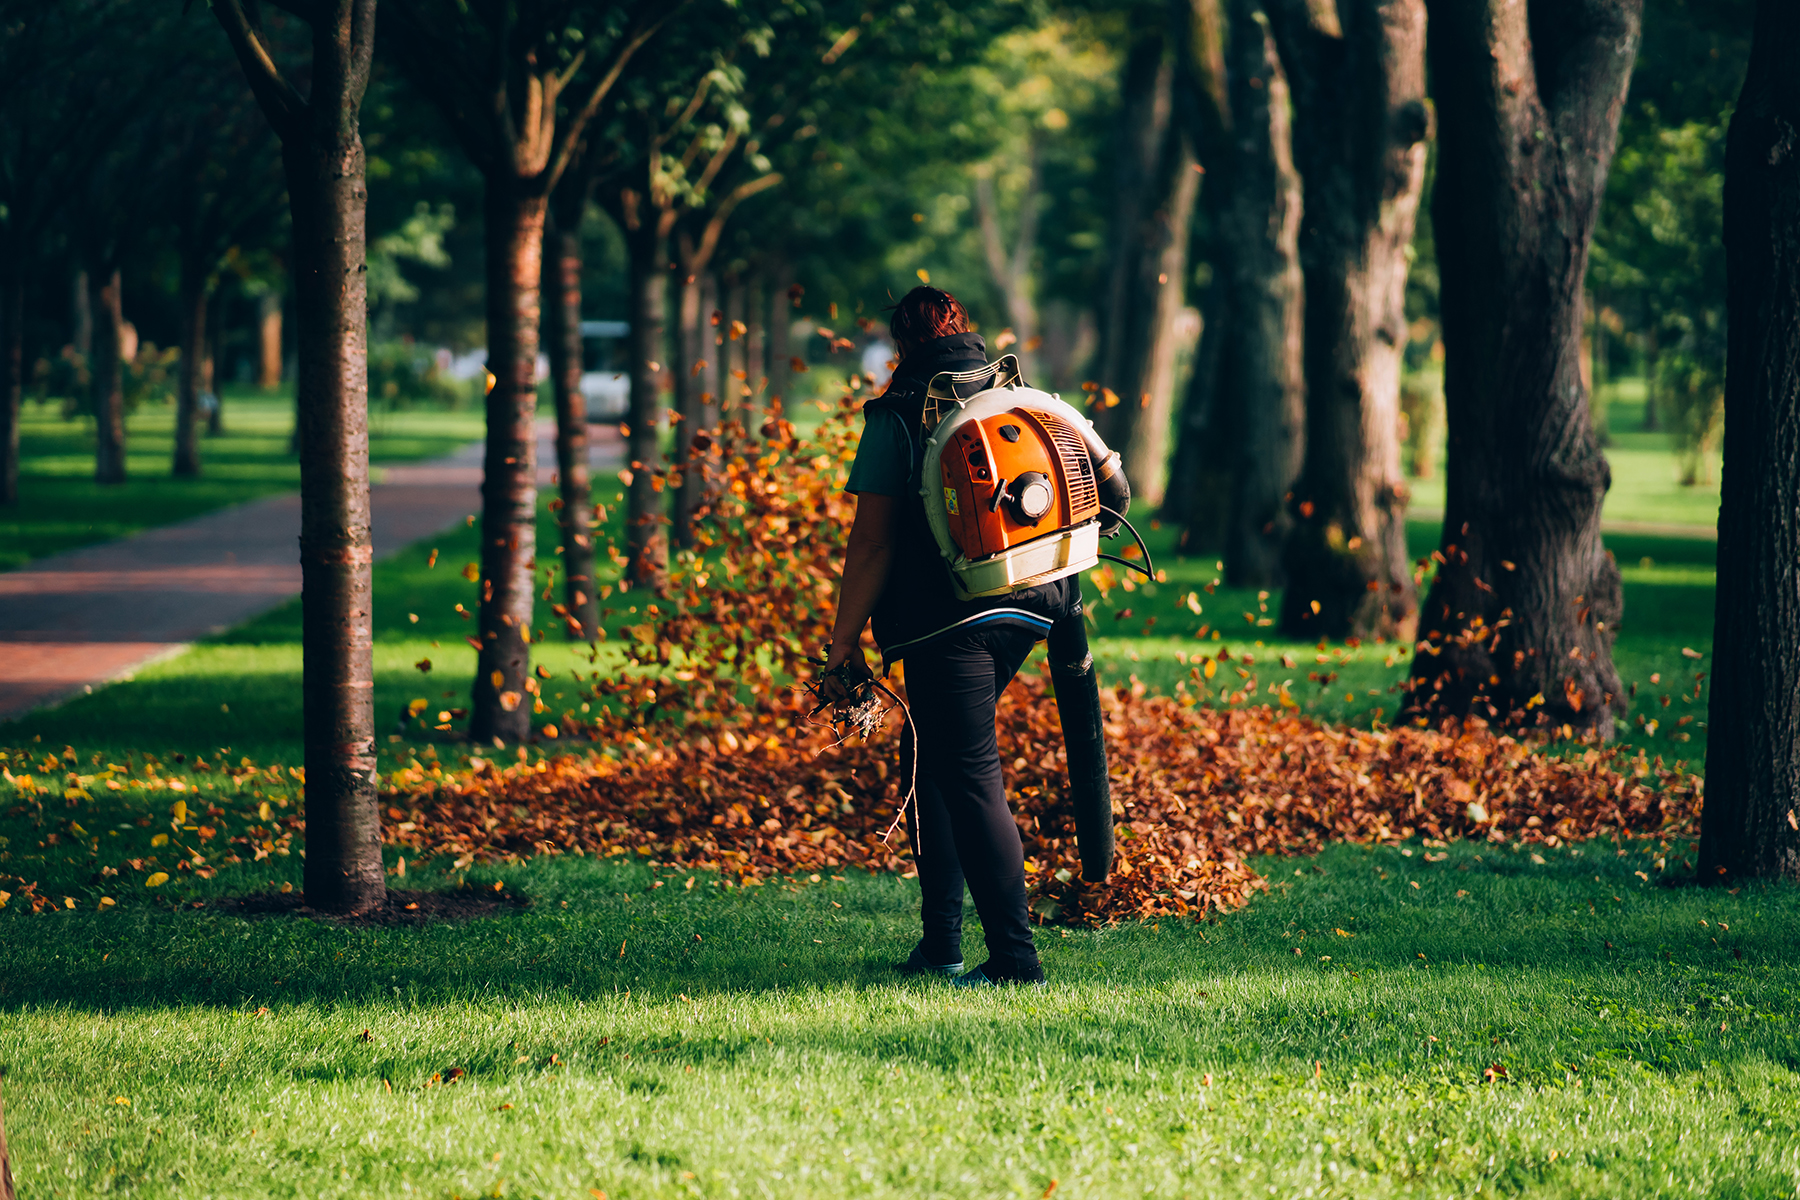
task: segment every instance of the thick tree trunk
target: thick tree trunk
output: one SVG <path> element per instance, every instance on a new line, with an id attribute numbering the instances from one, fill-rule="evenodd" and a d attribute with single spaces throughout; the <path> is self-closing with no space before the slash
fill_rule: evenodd
<path id="1" fill-rule="evenodd" d="M 1292 158 L 1289 88 L 1266 16 L 1241 5 L 1232 20 L 1229 51 L 1233 121 L 1231 175 L 1222 228 L 1231 313 L 1222 356 L 1222 400 L 1237 408 L 1234 481 L 1224 543 L 1226 578 L 1233 586 L 1269 588 L 1282 582 L 1281 558 L 1291 525 L 1287 501 L 1300 466 L 1305 439 L 1301 354 L 1303 285 L 1298 249 L 1302 218 L 1301 181 Z"/>
<path id="2" fill-rule="evenodd" d="M 199 396 L 207 386 L 205 366 L 207 339 L 207 310 L 210 297 L 204 276 L 204 267 L 198 263 L 183 262 L 180 292 L 181 318 L 180 351 L 175 438 L 172 471 L 176 477 L 198 477 L 202 472 L 198 433 Z"/>
<path id="3" fill-rule="evenodd" d="M 329 911 L 354 912 L 379 907 L 386 893 L 381 854 L 372 691 L 372 549 L 368 484 L 364 156 L 353 106 L 336 130 L 283 146 L 295 235 L 293 265 L 299 333 L 297 437 L 300 446 L 304 669 L 303 688 L 307 833 L 304 889 L 309 906 Z M 315 33 L 315 63 L 328 39 Z"/>
<path id="4" fill-rule="evenodd" d="M 1123 136 L 1116 177 L 1112 275 L 1108 291 L 1107 333 L 1100 382 L 1114 391 L 1115 401 L 1095 413 L 1096 425 L 1109 444 L 1120 451 L 1134 494 L 1151 507 L 1161 504 L 1177 348 L 1174 324 L 1185 297 L 1187 239 L 1199 179 L 1187 138 L 1172 122 L 1174 68 L 1159 30 L 1139 36 L 1126 62 Z"/>
<path id="5" fill-rule="evenodd" d="M 1296 522 L 1285 553 L 1287 585 L 1279 623 L 1291 637 L 1412 637 L 1417 625 L 1417 604 L 1405 537 L 1406 488 L 1400 454 L 1400 371 L 1406 333 L 1404 295 L 1410 249 L 1423 182 L 1432 113 L 1425 98 L 1425 0 L 1353 0 L 1338 5 L 1325 30 L 1293 3 L 1285 16 L 1284 47 L 1297 94 L 1295 148 L 1306 191 L 1300 245 L 1305 277 L 1306 436 L 1304 465 L 1293 489 Z"/>
<path id="6" fill-rule="evenodd" d="M 482 644 L 472 696 L 471 736 L 476 742 L 519 743 L 530 737 L 535 684 L 529 668 L 536 564 L 536 419 L 539 310 L 546 199 L 525 189 L 509 173 L 490 174 L 486 186 L 485 220 L 488 368 L 495 381 L 487 397 L 482 519 L 479 636 Z"/>
<path id="7" fill-rule="evenodd" d="M 25 284 L 22 261 L 9 252 L 8 261 L 0 263 L 0 506 L 17 503 L 19 493 L 20 428 L 24 367 L 24 300 Z"/>
<path id="8" fill-rule="evenodd" d="M 626 581 L 659 591 L 666 577 L 667 558 L 666 518 L 658 501 L 660 489 L 656 484 L 661 466 L 658 439 L 661 414 L 661 380 L 668 277 L 667 238 L 648 225 L 627 232 L 631 325 L 630 410 L 626 452 L 629 476 L 626 513 L 627 550 Z"/>
<path id="9" fill-rule="evenodd" d="M 1221 235 L 1208 254 L 1214 274 L 1201 299 L 1201 335 L 1177 417 L 1175 447 L 1170 459 L 1168 483 L 1163 500 L 1164 519 L 1179 522 L 1182 529 L 1177 551 L 1182 554 L 1223 553 L 1234 488 L 1241 407 L 1225 394 L 1223 362 L 1232 334 L 1229 280 L 1230 254 Z M 1211 209 L 1207 226 L 1216 232 L 1221 229 L 1223 212 L 1212 200 L 1229 186 L 1221 168 L 1203 184 L 1202 199 Z"/>
<path id="10" fill-rule="evenodd" d="M 122 276 L 118 269 L 105 273 L 93 293 L 94 307 L 98 315 L 93 362 L 90 369 L 92 406 L 95 423 L 96 482 L 105 485 L 122 484 L 126 479 L 126 437 L 124 403 L 124 359 L 125 323 L 122 310 Z"/>
<path id="11" fill-rule="evenodd" d="M 258 343 L 259 353 L 258 386 L 265 391 L 272 391 L 280 387 L 283 371 L 283 340 L 282 294 L 272 289 L 258 297 Z"/>
<path id="12" fill-rule="evenodd" d="M 581 330 L 583 252 L 579 229 L 580 209 L 553 203 L 552 227 L 546 238 L 545 336 L 556 403 L 559 501 L 558 517 L 564 584 L 565 627 L 572 640 L 593 640 L 599 627 L 586 407 L 580 384 L 584 366 Z"/>
<path id="13" fill-rule="evenodd" d="M 1599 517 L 1611 474 L 1591 429 L 1580 369 L 1580 307 L 1589 246 L 1637 43 L 1641 0 L 1543 0 L 1505 5 L 1429 0 L 1431 65 L 1442 131 L 1433 212 L 1441 272 L 1449 448 L 1446 515 L 1438 575 L 1423 608 L 1407 711 L 1418 718 L 1474 715 L 1516 725 L 1568 726 L 1610 736 L 1624 697 L 1610 653 L 1622 607 L 1619 570 L 1602 544 Z"/>
<path id="14" fill-rule="evenodd" d="M 1705 882 L 1747 875 L 1800 882 L 1800 504 L 1800 232 L 1800 81 L 1791 68 L 1792 51 L 1800 42 L 1800 10 L 1784 0 L 1760 0 L 1747 79 L 1727 137 L 1724 226 L 1728 277 L 1729 339 L 1713 671 L 1710 687 L 1706 791 L 1698 873 Z"/>

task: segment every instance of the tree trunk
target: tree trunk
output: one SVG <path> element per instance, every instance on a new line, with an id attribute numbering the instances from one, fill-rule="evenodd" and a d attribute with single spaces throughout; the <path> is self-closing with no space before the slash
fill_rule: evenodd
<path id="1" fill-rule="evenodd" d="M 1177 345 L 1173 322 L 1185 298 L 1186 250 L 1192 208 L 1198 189 L 1198 176 L 1186 136 L 1171 121 L 1174 69 L 1161 31 L 1139 35 L 1126 64 L 1122 150 L 1117 168 L 1112 272 L 1108 293 L 1107 337 L 1100 381 L 1115 393 L 1096 414 L 1096 424 L 1107 442 L 1120 452 L 1135 496 L 1151 507 L 1161 504 Z"/>
<path id="2" fill-rule="evenodd" d="M 92 403 L 96 437 L 96 482 L 105 485 L 122 484 L 126 479 L 126 438 L 124 404 L 124 359 L 125 323 L 122 311 L 122 273 L 116 268 L 106 273 L 92 295 L 99 316 L 93 364 L 91 370 Z"/>
<path id="3" fill-rule="evenodd" d="M 5 262 L 0 262 L 0 505 L 16 504 L 19 496 L 20 434 L 24 364 L 24 302 L 25 282 L 22 263 L 17 256 L 9 253 Z"/>
<path id="4" fill-rule="evenodd" d="M 1508 723 L 1591 730 L 1607 738 L 1625 704 L 1610 653 L 1622 607 L 1620 572 L 1601 540 L 1599 517 L 1611 474 L 1589 424 L 1580 371 L 1580 306 L 1591 234 L 1600 203 L 1637 43 L 1641 0 L 1533 0 L 1504 7 L 1429 0 L 1431 68 L 1442 130 L 1433 211 L 1441 271 L 1449 451 L 1446 514 L 1439 572 L 1421 612 L 1422 636 L 1413 663 L 1407 712 L 1420 718 L 1475 715 Z"/>
<path id="5" fill-rule="evenodd" d="M 372 549 L 368 484 L 365 249 L 365 160 L 353 103 L 344 101 L 333 127 L 283 144 L 294 232 L 293 268 L 299 335 L 297 438 L 300 445 L 303 684 L 307 834 L 304 891 L 311 908 L 352 913 L 378 907 L 385 901 L 372 696 Z M 314 70 L 323 73 L 326 56 L 343 53 L 328 29 L 314 29 Z"/>
<path id="6" fill-rule="evenodd" d="M 579 228 L 580 207 L 553 202 L 552 229 L 546 238 L 545 341 L 548 351 L 556 405 L 558 474 L 560 507 L 558 512 L 564 579 L 565 626 L 572 641 L 593 640 L 599 627 L 585 397 L 580 389 L 584 365 L 581 330 L 583 252 Z"/>
<path id="7" fill-rule="evenodd" d="M 722 337 L 717 399 L 717 407 L 720 413 L 728 412 L 741 402 L 749 375 L 746 336 L 748 328 L 746 308 L 746 286 L 741 275 L 734 271 L 723 280 L 721 309 L 723 316 L 720 327 Z"/>
<path id="8" fill-rule="evenodd" d="M 645 225 L 627 232 L 631 326 L 631 367 L 629 432 L 625 444 L 630 481 L 627 490 L 627 582 L 659 590 L 663 586 L 667 564 L 666 519 L 658 502 L 659 489 L 653 482 L 661 467 L 658 441 L 661 379 L 667 288 L 667 238 L 656 231 L 653 214 Z"/>
<path id="9" fill-rule="evenodd" d="M 202 472 L 197 425 L 200 392 L 206 387 L 204 364 L 207 342 L 207 312 L 209 296 L 203 263 L 183 261 L 180 286 L 181 332 L 175 439 L 172 472 L 176 477 L 198 477 Z"/>
<path id="10" fill-rule="evenodd" d="M 1221 229 L 1231 310 L 1221 365 L 1221 400 L 1237 410 L 1230 450 L 1235 451 L 1232 494 L 1224 541 L 1225 578 L 1234 586 L 1272 588 L 1282 582 L 1281 557 L 1292 525 L 1287 504 L 1305 447 L 1302 359 L 1303 283 L 1298 248 L 1302 219 L 1301 181 L 1292 158 L 1289 88 L 1266 15 L 1240 7 L 1232 19 L 1229 52 L 1233 122 L 1229 188 Z"/>
<path id="11" fill-rule="evenodd" d="M 998 198 L 990 175 L 978 177 L 974 188 L 979 232 L 990 275 L 1005 304 L 1007 316 L 1017 340 L 1015 352 L 1027 380 L 1040 387 L 1035 348 L 1039 325 L 1031 268 L 1037 251 L 1038 203 L 1042 179 L 1042 148 L 1037 137 L 1032 137 L 1028 148 L 1029 164 L 1027 189 L 1020 205 L 1019 223 L 1013 245 L 1009 250 L 1001 230 Z"/>
<path id="12" fill-rule="evenodd" d="M 1400 452 L 1400 373 L 1407 336 L 1404 302 L 1408 260 L 1423 182 L 1432 117 L 1425 95 L 1425 0 L 1353 0 L 1339 5 L 1323 29 L 1292 3 L 1284 17 L 1283 46 L 1297 95 L 1295 149 L 1306 190 L 1300 245 L 1305 278 L 1304 356 L 1306 385 L 1305 461 L 1293 490 L 1296 522 L 1285 552 L 1287 585 L 1279 623 L 1286 634 L 1301 638 L 1380 637 L 1410 639 L 1417 625 L 1417 604 L 1405 536 L 1406 490 Z"/>
<path id="13" fill-rule="evenodd" d="M 1792 49 L 1800 43 L 1800 11 L 1784 0 L 1763 0 L 1758 4 L 1748 76 L 1727 136 L 1724 227 L 1728 277 L 1729 333 L 1713 669 L 1710 687 L 1706 792 L 1699 857 L 1700 880 L 1752 876 L 1800 882 L 1800 557 L 1800 324 L 1800 162 L 1794 134 L 1800 127 L 1800 87 L 1791 66 Z"/>
<path id="14" fill-rule="evenodd" d="M 676 543 L 685 549 L 693 546 L 691 519 L 699 497 L 698 463 L 694 462 L 693 436 L 701 429 L 702 406 L 710 403 L 705 376 L 716 357 L 711 348 L 707 292 L 708 273 L 686 261 L 678 274 L 674 346 L 677 352 L 672 366 L 675 388 L 675 452 L 679 481 L 671 506 Z"/>
<path id="15" fill-rule="evenodd" d="M 88 271 L 78 268 L 74 276 L 72 310 L 72 335 L 71 344 L 84 361 L 90 357 L 93 349 L 93 314 Z"/>
<path id="16" fill-rule="evenodd" d="M 767 357 L 767 325 L 768 299 L 765 286 L 766 276 L 758 269 L 750 275 L 745 285 L 745 320 L 747 328 L 744 345 L 745 370 L 746 374 L 742 390 L 732 397 L 731 409 L 740 414 L 767 386 L 770 373 Z"/>
<path id="17" fill-rule="evenodd" d="M 487 362 L 495 381 L 487 397 L 482 519 L 479 636 L 482 644 L 472 696 L 471 736 L 477 743 L 520 743 L 530 737 L 535 683 L 529 669 L 535 580 L 537 363 L 546 197 L 526 190 L 509 172 L 497 171 L 487 177 L 485 214 Z"/>
<path id="18" fill-rule="evenodd" d="M 792 382 L 791 357 L 791 328 L 793 320 L 793 306 L 789 292 L 794 283 L 792 266 L 783 258 L 777 261 L 769 276 L 770 282 L 767 307 L 769 324 L 767 337 L 768 377 L 767 395 L 774 401 L 787 396 Z"/>
<path id="19" fill-rule="evenodd" d="M 282 296 L 279 291 L 272 289 L 258 297 L 258 332 L 259 354 L 258 387 L 266 391 L 273 391 L 281 385 L 283 370 L 283 331 Z"/>

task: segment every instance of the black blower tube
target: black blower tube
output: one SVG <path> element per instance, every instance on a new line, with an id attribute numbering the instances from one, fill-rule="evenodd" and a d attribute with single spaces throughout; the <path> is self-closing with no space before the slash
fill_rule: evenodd
<path id="1" fill-rule="evenodd" d="M 1107 879 L 1114 851 L 1113 818 L 1102 715 L 1096 674 L 1081 611 L 1056 621 L 1048 637 L 1048 653 L 1057 706 L 1067 754 L 1071 801 L 1074 809 L 1083 880 L 1094 884 Z"/>

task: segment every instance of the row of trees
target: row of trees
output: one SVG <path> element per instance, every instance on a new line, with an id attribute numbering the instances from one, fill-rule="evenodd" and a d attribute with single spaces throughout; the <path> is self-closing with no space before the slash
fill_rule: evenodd
<path id="1" fill-rule="evenodd" d="M 1495 10 L 1463 0 L 1175 0 L 1073 19 L 1118 40 L 1117 124 L 1099 171 L 1108 188 L 1086 213 L 1044 194 L 1069 114 L 997 87 L 1013 154 L 977 165 L 972 196 L 983 259 L 1022 348 L 1054 361 L 1029 279 L 1039 212 L 1103 230 L 1093 414 L 1135 479 L 1200 544 L 1219 532 L 1234 583 L 1287 583 L 1280 622 L 1297 635 L 1418 637 L 1410 712 L 1609 731 L 1623 692 L 1609 657 L 1620 608 L 1619 576 L 1598 535 L 1607 471 L 1589 415 L 1582 364 L 1586 265 L 1640 31 L 1641 0 L 1547 0 Z M 930 63 L 965 62 L 1017 16 L 1005 4 L 868 11 L 847 3 L 633 5 L 385 0 L 378 41 L 374 0 L 294 0 L 269 15 L 243 0 L 214 0 L 212 10 L 279 145 L 291 225 L 306 583 L 309 893 L 321 907 L 362 908 L 380 899 L 368 611 L 366 185 L 359 109 L 383 62 L 424 99 L 480 180 L 489 371 L 474 736 L 511 743 L 528 737 L 533 697 L 536 353 L 548 348 L 557 400 L 565 627 L 578 638 L 596 630 L 592 514 L 578 386 L 584 214 L 597 204 L 621 232 L 631 327 L 626 582 L 654 588 L 704 502 L 707 458 L 721 411 L 782 362 L 793 275 L 818 214 L 847 205 L 842 166 L 860 152 L 903 171 L 941 134 L 918 116 L 957 98 Z M 1420 605 L 1404 543 L 1398 414 L 1408 263 L 1435 136 L 1434 209 L 1452 458 L 1447 520 L 1433 589 Z M 94 0 L 18 6 L 12 30 L 130 40 L 143 6 Z M 9 173 L 7 297 L 17 296 L 27 236 L 60 209 L 63 192 Z M 1177 314 L 1187 300 L 1193 229 L 1207 232 L 1211 272 L 1199 302 L 1206 319 L 1186 394 L 1176 406 Z M 202 292 L 234 227 L 194 195 L 174 205 Z M 211 141 L 178 177 L 235 179 L 228 139 Z M 674 381 L 677 450 L 672 470 L 659 455 L 664 378 Z M 20 362 L 16 308 L 8 319 L 10 436 L 16 439 Z M 42 160 L 87 187 L 105 171 L 65 155 Z M 711 267 L 729 242 L 734 281 L 720 292 Z M 97 251 L 90 268 L 103 312 L 109 260 Z M 133 223 L 96 210 L 94 227 L 129 236 Z M 219 212 L 266 212 L 246 193 Z"/>

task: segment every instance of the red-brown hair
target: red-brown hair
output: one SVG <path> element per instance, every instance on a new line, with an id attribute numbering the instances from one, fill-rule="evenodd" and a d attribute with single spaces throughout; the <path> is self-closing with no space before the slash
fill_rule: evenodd
<path id="1" fill-rule="evenodd" d="M 920 286 L 913 289 L 891 308 L 890 330 L 899 351 L 903 354 L 930 340 L 970 331 L 968 314 L 958 300 L 948 292 L 927 286 Z"/>

